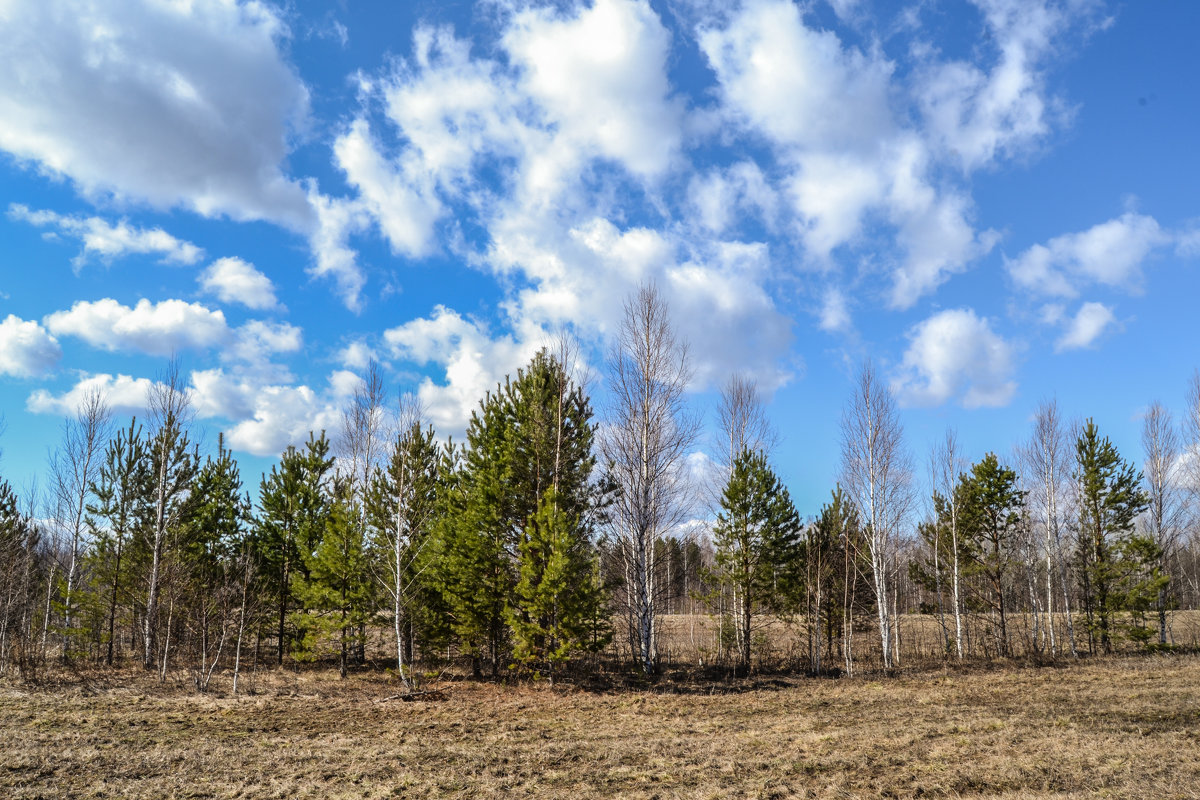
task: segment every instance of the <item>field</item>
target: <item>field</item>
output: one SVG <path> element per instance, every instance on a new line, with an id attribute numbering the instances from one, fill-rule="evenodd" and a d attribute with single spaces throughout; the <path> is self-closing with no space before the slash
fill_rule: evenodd
<path id="1" fill-rule="evenodd" d="M 888 679 L 764 679 L 730 686 L 667 678 L 647 689 L 596 691 L 542 685 L 500 686 L 460 681 L 441 683 L 442 694 L 402 703 L 395 683 L 383 672 L 360 673 L 343 682 L 328 670 L 259 672 L 254 695 L 197 695 L 182 675 L 161 687 L 137 672 L 78 672 L 36 687 L 0 682 L 0 796 L 17 798 L 136 797 L 156 798 L 613 797 L 988 797 L 1035 798 L 1099 796 L 1143 798 L 1200 797 L 1200 656 L 1172 655 L 1089 661 L 1065 666 L 924 671 Z"/>

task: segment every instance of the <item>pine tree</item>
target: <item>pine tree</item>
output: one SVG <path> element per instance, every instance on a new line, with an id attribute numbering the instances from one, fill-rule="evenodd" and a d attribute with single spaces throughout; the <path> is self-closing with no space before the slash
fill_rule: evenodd
<path id="1" fill-rule="evenodd" d="M 961 478 L 963 543 L 973 570 L 984 578 L 990 591 L 987 604 L 996 617 L 995 634 L 998 653 L 1002 656 L 1009 655 L 1005 591 L 1007 587 L 1006 578 L 1015 559 L 1016 538 L 1019 533 L 1026 492 L 1018 489 L 1018 477 L 1014 470 L 1001 466 L 995 454 L 990 453 Z"/>
<path id="2" fill-rule="evenodd" d="M 794 588 L 797 576 L 800 521 L 787 490 L 769 465 L 763 454 L 744 451 L 736 460 L 722 497 L 721 508 L 714 530 L 716 574 L 722 584 L 732 589 L 734 601 L 734 616 L 740 660 L 744 669 L 750 667 L 753 618 L 766 611 L 779 610 L 785 606 L 787 590 Z"/>
<path id="3" fill-rule="evenodd" d="M 97 482 L 90 488 L 97 501 L 87 509 L 95 545 L 92 556 L 97 582 L 104 584 L 107 595 L 106 663 L 111 666 L 114 660 L 117 609 L 123 595 L 129 595 L 132 582 L 128 549 L 138 541 L 145 541 L 147 530 L 152 522 L 153 503 L 148 445 L 134 416 L 127 430 L 120 431 L 108 444 Z"/>
<path id="4" fill-rule="evenodd" d="M 509 610 L 509 620 L 515 639 L 514 656 L 519 663 L 549 672 L 552 682 L 555 668 L 567 661 L 576 650 L 602 648 L 610 638 L 603 629 L 597 637 L 596 621 L 604 618 L 601 588 L 594 579 L 596 572 L 596 557 L 587 539 L 578 536 L 579 520 L 570 518 L 560 506 L 557 492 L 552 486 L 543 496 L 539 511 L 530 520 L 518 552 L 519 578 Z"/>
<path id="5" fill-rule="evenodd" d="M 323 535 L 329 510 L 326 492 L 327 476 L 333 464 L 328 441 L 323 431 L 319 437 L 311 434 L 303 452 L 290 445 L 282 455 L 279 462 L 261 481 L 257 524 L 255 558 L 263 585 L 277 612 L 278 663 L 282 665 L 288 642 L 287 621 L 295 603 L 293 581 L 297 575 L 306 577 L 307 563 L 300 554 L 314 552 Z"/>
<path id="6" fill-rule="evenodd" d="M 242 581 L 246 578 L 242 558 L 250 544 L 248 539 L 249 499 L 243 492 L 239 469 L 230 451 L 225 449 L 223 435 L 219 435 L 217 458 L 209 457 L 197 474 L 193 487 L 186 529 L 185 554 L 194 629 L 199 632 L 199 661 L 195 684 L 204 691 L 234 625 L 242 593 Z"/>
<path id="7" fill-rule="evenodd" d="M 1076 442 L 1076 481 L 1078 486 L 1080 579 L 1089 626 L 1089 639 L 1094 643 L 1097 639 L 1105 652 L 1111 652 L 1115 612 L 1127 609 L 1135 610 L 1159 592 L 1162 577 L 1156 566 L 1158 551 L 1152 540 L 1134 534 L 1134 520 L 1148 506 L 1148 496 L 1140 489 L 1142 476 L 1131 463 L 1123 460 L 1108 438 L 1101 438 L 1093 421 L 1089 419 Z"/>
<path id="8" fill-rule="evenodd" d="M 839 485 L 831 494 L 830 500 L 821 509 L 815 523 L 807 526 L 802 544 L 802 562 L 805 567 L 807 595 L 809 599 L 810 617 L 815 636 L 810 663 L 815 673 L 822 670 L 820 637 L 824 635 L 826 652 L 832 655 L 835 639 L 839 645 L 845 674 L 853 674 L 853 616 L 861 599 L 858 592 L 858 578 L 870 565 L 865 559 L 866 545 L 856 510 Z"/>
<path id="9" fill-rule="evenodd" d="M 455 510 L 440 527 L 440 578 L 454 631 L 480 671 L 485 653 L 494 677 L 509 653 L 512 613 L 524 624 L 534 623 L 528 612 L 512 604 L 521 569 L 521 546 L 527 537 L 527 525 L 540 511 L 545 493 L 554 489 L 558 511 L 571 521 L 570 534 L 578 548 L 589 549 L 600 499 L 591 478 L 594 465 L 592 411 L 583 390 L 570 379 L 561 362 L 543 350 L 513 379 L 508 379 L 485 397 L 469 424 L 462 470 L 455 483 L 459 495 L 445 502 Z"/>
<path id="10" fill-rule="evenodd" d="M 293 615 L 296 625 L 303 633 L 301 657 L 314 659 L 330 651 L 338 652 L 341 678 L 346 678 L 349 657 L 356 630 L 361 629 L 372 611 L 373 592 L 367 562 L 366 544 L 349 480 L 339 475 L 334 481 L 323 534 L 315 549 L 301 552 L 306 568 L 304 575 L 294 579 L 297 597 L 302 603 L 303 611 Z M 332 637 L 337 647 L 329 645 Z"/>

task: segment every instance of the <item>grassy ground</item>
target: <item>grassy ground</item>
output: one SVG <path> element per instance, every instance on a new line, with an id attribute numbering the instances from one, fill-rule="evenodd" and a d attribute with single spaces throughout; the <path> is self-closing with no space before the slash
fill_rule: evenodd
<path id="1" fill-rule="evenodd" d="M 503 687 L 465 682 L 443 683 L 444 699 L 402 703 L 394 683 L 378 672 L 339 681 L 331 671 L 260 673 L 255 696 L 196 695 L 183 683 L 161 687 L 134 672 L 77 674 L 50 687 L 0 686 L 0 796 L 17 798 L 170 797 L 380 798 L 385 797 L 896 797 L 941 796 L 1181 798 L 1200 796 L 1200 657 L 1175 655 L 1098 661 L 1057 668 L 1016 668 L 926 673 L 885 680 L 770 680 L 732 690 L 700 682 L 659 684 L 651 690 L 603 693 L 541 686 Z"/>

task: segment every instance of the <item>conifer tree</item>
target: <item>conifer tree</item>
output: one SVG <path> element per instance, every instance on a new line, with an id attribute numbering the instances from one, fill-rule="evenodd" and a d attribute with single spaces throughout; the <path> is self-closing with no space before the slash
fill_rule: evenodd
<path id="1" fill-rule="evenodd" d="M 361 629 L 372 609 L 372 586 L 367 567 L 366 545 L 350 482 L 343 475 L 334 479 L 323 535 L 314 550 L 301 552 L 307 570 L 295 579 L 297 595 L 303 606 L 303 612 L 293 615 L 297 626 L 303 633 L 301 654 L 306 658 L 316 658 L 331 650 L 338 652 L 341 678 L 346 678 L 351 646 L 355 644 L 355 631 Z M 336 648 L 329 645 L 331 637 L 336 643 Z"/>
<path id="2" fill-rule="evenodd" d="M 1015 470 L 1001 466 L 995 454 L 990 453 L 961 478 L 963 543 L 974 571 L 983 577 L 989 588 L 987 603 L 996 616 L 995 634 L 998 654 L 1004 656 L 1009 654 L 1006 598 L 1007 578 L 1015 558 L 1016 538 L 1019 532 L 1026 493 L 1018 488 L 1018 478 Z"/>
<path id="3" fill-rule="evenodd" d="M 797 576 L 800 521 L 787 490 L 769 465 L 763 454 L 744 451 L 736 460 L 722 496 L 721 507 L 713 533 L 717 576 L 720 582 L 733 590 L 734 618 L 740 661 L 743 668 L 750 667 L 753 621 L 755 616 L 765 611 L 780 610 L 786 602 L 786 592 L 794 587 Z"/>
<path id="4" fill-rule="evenodd" d="M 263 584 L 277 611 L 278 663 L 282 664 L 287 647 L 287 620 L 294 605 L 293 579 L 297 576 L 306 577 L 308 566 L 301 554 L 314 552 L 323 535 L 329 510 L 326 492 L 327 476 L 333 464 L 329 443 L 323 431 L 319 437 L 311 434 L 303 452 L 289 445 L 279 461 L 261 481 L 256 537 L 256 559 Z"/>
<path id="5" fill-rule="evenodd" d="M 515 639 L 514 655 L 518 662 L 537 669 L 546 668 L 553 681 L 554 669 L 568 660 L 576 650 L 601 648 L 610 639 L 605 628 L 597 636 L 596 622 L 604 619 L 603 596 L 595 579 L 596 557 L 588 539 L 578 535 L 579 520 L 570 518 L 560 505 L 557 491 L 552 486 L 543 496 L 539 510 L 530 520 L 518 552 L 519 578 L 509 610 L 509 620 Z"/>
<path id="6" fill-rule="evenodd" d="M 197 474 L 192 490 L 185 551 L 193 616 L 193 628 L 199 632 L 199 669 L 196 676 L 197 687 L 204 690 L 229 636 L 242 593 L 240 584 L 245 578 L 242 558 L 248 547 L 249 497 L 243 493 L 240 472 L 231 452 L 224 448 L 223 434 L 218 436 L 218 456 L 208 458 Z"/>
<path id="7" fill-rule="evenodd" d="M 1158 550 L 1153 541 L 1134 533 L 1134 520 L 1148 505 L 1148 497 L 1141 489 L 1142 474 L 1121 457 L 1108 437 L 1101 438 L 1093 421 L 1089 419 L 1077 439 L 1075 479 L 1078 487 L 1080 580 L 1089 626 L 1089 640 L 1111 653 L 1115 612 L 1128 609 L 1136 611 L 1157 596 L 1163 577 L 1157 568 Z"/>
<path id="8" fill-rule="evenodd" d="M 107 446 L 97 482 L 90 487 L 96 502 L 88 507 L 89 519 L 95 546 L 92 556 L 97 582 L 103 584 L 107 597 L 106 663 L 111 666 L 114 660 L 117 609 L 122 597 L 129 595 L 132 578 L 129 567 L 128 549 L 139 541 L 144 541 L 146 531 L 151 523 L 153 508 L 149 452 L 141 427 L 133 417 L 127 429 L 119 431 Z"/>

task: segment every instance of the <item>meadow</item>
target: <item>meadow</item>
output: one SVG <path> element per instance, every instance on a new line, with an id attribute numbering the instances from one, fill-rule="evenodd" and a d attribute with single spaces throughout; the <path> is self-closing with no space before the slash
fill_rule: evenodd
<path id="1" fill-rule="evenodd" d="M 1200 798 L 1200 656 L 1164 654 L 1059 662 L 1056 666 L 998 665 L 941 668 L 843 679 L 766 676 L 711 682 L 698 672 L 671 672 L 643 688 L 532 684 L 498 685 L 444 677 L 429 693 L 405 702 L 393 677 L 383 671 L 360 671 L 343 681 L 327 668 L 259 670 L 236 697 L 225 691 L 197 694 L 185 673 L 172 673 L 164 684 L 138 669 L 62 671 L 35 685 L 0 682 L 0 796 L 16 798 L 272 798 L 501 797 L 750 798 L 948 797 L 1061 798 L 1073 797 Z"/>

